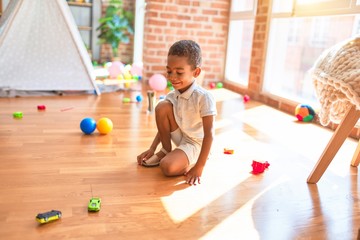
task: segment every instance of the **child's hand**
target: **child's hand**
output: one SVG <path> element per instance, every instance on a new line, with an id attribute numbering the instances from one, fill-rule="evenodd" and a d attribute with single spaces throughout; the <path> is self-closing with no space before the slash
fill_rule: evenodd
<path id="1" fill-rule="evenodd" d="M 189 171 L 184 174 L 186 177 L 186 183 L 188 183 L 190 185 L 196 185 L 197 183 L 199 184 L 201 183 L 200 180 L 202 172 L 202 168 L 198 167 L 195 165 L 194 167 L 189 170 Z"/>
<path id="2" fill-rule="evenodd" d="M 137 159 L 138 165 L 141 165 L 143 160 L 147 160 L 149 158 L 154 155 L 154 149 L 151 148 L 149 149 L 137 156 Z"/>

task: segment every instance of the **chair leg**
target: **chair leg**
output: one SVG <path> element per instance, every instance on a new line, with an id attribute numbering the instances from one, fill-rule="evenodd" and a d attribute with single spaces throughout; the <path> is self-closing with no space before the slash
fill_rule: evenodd
<path id="1" fill-rule="evenodd" d="M 333 135 L 317 163 L 313 169 L 307 180 L 308 183 L 317 183 L 340 148 L 346 139 L 357 122 L 360 116 L 360 111 L 356 110 L 356 106 L 352 106 L 348 111 Z"/>
<path id="2" fill-rule="evenodd" d="M 360 140 L 357 146 L 356 150 L 354 154 L 351 162 L 351 166 L 357 167 L 359 165 L 360 161 Z"/>

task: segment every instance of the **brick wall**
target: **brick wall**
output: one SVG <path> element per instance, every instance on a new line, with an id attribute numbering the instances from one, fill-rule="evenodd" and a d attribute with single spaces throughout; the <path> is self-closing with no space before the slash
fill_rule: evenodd
<path id="1" fill-rule="evenodd" d="M 199 43 L 202 49 L 203 57 L 203 61 L 202 68 L 206 71 L 205 79 L 208 81 L 222 81 L 224 74 L 224 62 L 225 62 L 228 25 L 230 0 L 148 0 L 147 3 L 145 17 L 144 42 L 143 56 L 144 70 L 144 77 L 145 81 L 151 76 L 156 73 L 165 73 L 166 59 L 168 50 L 174 42 L 183 39 L 191 39 Z"/>

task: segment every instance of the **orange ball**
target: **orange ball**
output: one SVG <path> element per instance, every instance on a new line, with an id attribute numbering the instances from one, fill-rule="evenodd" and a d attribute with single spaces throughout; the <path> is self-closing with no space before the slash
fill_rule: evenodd
<path id="1" fill-rule="evenodd" d="M 107 134 L 111 132 L 113 128 L 113 124 L 111 120 L 108 118 L 103 117 L 105 118 L 100 118 L 97 122 L 96 127 L 98 131 L 102 134 Z"/>

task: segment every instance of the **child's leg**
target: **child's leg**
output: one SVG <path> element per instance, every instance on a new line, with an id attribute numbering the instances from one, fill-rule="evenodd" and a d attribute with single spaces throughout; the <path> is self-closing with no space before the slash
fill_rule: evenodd
<path id="1" fill-rule="evenodd" d="M 192 165 L 195 164 L 199 156 L 201 149 L 201 143 L 190 138 L 180 133 L 182 137 L 180 142 L 176 149 L 169 153 L 164 157 L 160 163 L 160 167 L 165 176 L 177 176 L 182 175 L 189 170 Z M 175 132 L 171 132 L 175 135 Z"/>
<path id="2" fill-rule="evenodd" d="M 176 123 L 171 102 L 165 100 L 158 103 L 155 109 L 156 117 L 156 122 L 161 141 L 162 147 L 167 152 L 171 152 L 172 148 L 171 137 L 171 132 L 175 131 L 178 127 L 177 123 Z M 165 155 L 161 150 L 160 152 L 156 154 L 161 158 L 165 156 Z"/>
<path id="3" fill-rule="evenodd" d="M 187 156 L 184 151 L 183 151 L 179 149 L 174 149 L 173 151 L 169 153 L 164 157 L 160 163 L 160 167 L 165 176 L 177 176 L 182 175 L 188 170 L 189 166 L 189 161 Z"/>

